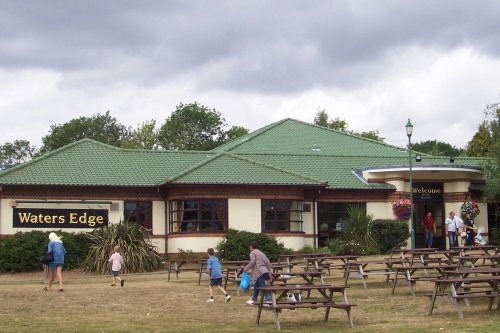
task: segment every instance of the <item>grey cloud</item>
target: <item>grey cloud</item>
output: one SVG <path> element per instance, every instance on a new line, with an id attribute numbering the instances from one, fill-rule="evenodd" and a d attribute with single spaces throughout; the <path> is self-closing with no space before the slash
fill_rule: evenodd
<path id="1" fill-rule="evenodd" d="M 355 86 L 383 71 L 376 66 L 391 49 L 414 45 L 439 49 L 451 49 L 463 46 L 474 47 L 492 57 L 498 57 L 500 53 L 500 3 L 496 1 L 428 1 L 274 1 L 237 2 L 233 1 L 45 1 L 3 1 L 0 10 L 0 68 L 36 67 L 53 69 L 64 73 L 68 86 L 82 77 L 82 72 L 89 71 L 89 75 L 83 75 L 89 84 L 101 84 L 116 81 L 133 81 L 142 85 L 153 84 L 160 80 L 171 79 L 189 72 L 199 89 L 221 89 L 269 93 L 299 91 L 325 85 Z M 209 65 L 214 67 L 207 77 L 202 74 Z"/>

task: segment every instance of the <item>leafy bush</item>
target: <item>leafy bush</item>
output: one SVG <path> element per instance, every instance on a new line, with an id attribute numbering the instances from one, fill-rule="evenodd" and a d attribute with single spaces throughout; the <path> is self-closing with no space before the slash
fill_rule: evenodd
<path id="1" fill-rule="evenodd" d="M 279 243 L 276 238 L 268 235 L 235 230 L 230 228 L 222 241 L 217 244 L 216 248 L 222 260 L 248 260 L 249 256 L 249 245 L 251 241 L 257 241 L 259 250 L 265 253 L 270 261 L 276 261 L 279 255 L 284 254 L 289 254 L 293 251 L 285 248 L 283 243 Z"/>
<path id="2" fill-rule="evenodd" d="M 82 264 L 85 259 L 87 255 L 88 249 L 88 242 L 85 236 L 85 233 L 76 233 L 56 232 L 61 237 L 66 251 L 64 269 L 78 269 L 82 267 Z M 47 234 L 47 240 L 48 238 L 48 232 Z"/>
<path id="3" fill-rule="evenodd" d="M 500 228 L 496 228 L 489 236 L 489 243 L 493 245 L 500 246 Z"/>
<path id="4" fill-rule="evenodd" d="M 198 255 L 191 250 L 190 249 L 186 250 L 182 249 L 183 248 L 178 248 L 178 257 L 181 259 L 190 260 L 197 259 L 197 257 Z"/>
<path id="5" fill-rule="evenodd" d="M 330 249 L 329 251 L 328 247 L 317 248 L 310 245 L 305 245 L 303 248 L 298 251 L 299 253 L 306 254 L 312 254 L 316 253 L 323 254 L 330 254 Z"/>
<path id="6" fill-rule="evenodd" d="M 89 233 L 85 234 L 89 244 L 89 252 L 83 264 L 83 268 L 88 271 L 95 272 L 99 274 L 110 274 L 109 258 L 113 252 L 113 246 L 121 246 L 121 255 L 123 258 L 122 273 L 132 273 L 154 271 L 159 270 L 162 266 L 162 258 L 156 251 L 149 238 L 149 231 L 145 228 L 137 224 L 133 224 L 125 222 L 121 222 L 117 224 L 112 224 L 106 227 L 99 228 Z"/>
<path id="7" fill-rule="evenodd" d="M 49 231 L 45 232 L 35 230 L 28 232 L 19 232 L 10 237 L 3 239 L 0 244 L 0 272 L 24 272 L 42 270 L 43 266 L 39 261 L 40 257 L 46 252 L 47 248 Z M 57 235 L 61 237 L 66 251 L 65 262 L 64 269 L 70 269 L 79 268 L 86 255 L 87 247 L 87 243 L 83 234 L 68 233 L 61 231 L 56 231 Z"/>
<path id="8" fill-rule="evenodd" d="M 406 221 L 395 220 L 389 219 L 378 219 L 373 221 L 370 227 L 370 232 L 377 245 L 379 250 L 383 253 L 386 253 L 393 249 L 397 249 L 407 244 L 408 237 L 411 237 L 408 229 L 408 225 Z"/>
<path id="9" fill-rule="evenodd" d="M 345 246 L 345 242 L 340 239 L 331 239 L 327 241 L 327 246 L 332 255 L 340 255 L 349 254 L 348 251 Z"/>
<path id="10" fill-rule="evenodd" d="M 357 243 L 355 241 L 343 239 L 332 239 L 327 242 L 327 245 L 330 251 L 333 255 L 356 255 L 360 256 L 373 255 L 381 254 L 378 248 L 372 245 L 365 245 Z"/>

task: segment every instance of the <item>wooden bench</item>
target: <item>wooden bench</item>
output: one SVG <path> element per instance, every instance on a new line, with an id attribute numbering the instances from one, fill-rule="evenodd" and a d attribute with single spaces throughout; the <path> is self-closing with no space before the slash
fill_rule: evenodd
<path id="1" fill-rule="evenodd" d="M 351 315 L 351 308 L 357 305 L 348 303 L 346 291 L 347 286 L 343 285 L 320 285 L 292 286 L 289 285 L 285 286 L 273 286 L 258 288 L 260 292 L 260 297 L 256 307 L 258 308 L 256 321 L 259 325 L 262 310 L 268 310 L 274 313 L 276 323 L 276 327 L 279 331 L 281 328 L 279 317 L 279 313 L 285 309 L 292 310 L 325 308 L 324 322 L 328 321 L 330 309 L 340 309 L 346 311 L 348 321 L 351 328 L 354 327 Z M 299 302 L 288 302 L 286 297 L 288 292 L 305 291 L 309 293 L 316 291 L 321 295 L 320 300 L 307 300 Z M 342 303 L 336 303 L 333 298 L 334 293 L 340 293 L 342 296 Z M 272 303 L 264 303 L 264 294 L 271 294 Z"/>
<path id="2" fill-rule="evenodd" d="M 354 277 L 361 278 L 364 288 L 367 289 L 367 285 L 366 280 L 369 276 L 376 275 L 382 275 L 386 276 L 386 282 L 390 281 L 395 272 L 393 269 L 394 265 L 402 265 L 405 263 L 400 259 L 385 259 L 381 260 L 357 261 L 350 261 L 346 266 L 346 270 L 344 276 L 345 277 L 344 282 L 347 285 L 349 277 Z"/>
<path id="3" fill-rule="evenodd" d="M 330 276 L 332 270 L 340 270 L 345 273 L 347 262 L 354 261 L 359 257 L 354 255 L 344 255 L 342 256 L 329 256 L 307 257 L 304 258 L 307 263 L 303 268 L 304 270 L 309 271 L 327 271 Z"/>
<path id="4" fill-rule="evenodd" d="M 201 280 L 201 275 L 203 271 L 203 262 L 207 260 L 193 259 L 172 259 L 163 263 L 168 271 L 168 281 L 170 281 L 172 271 L 176 274 L 176 279 L 178 279 L 180 271 L 191 271 L 199 273 Z M 200 284 L 200 279 L 199 282 Z"/>
<path id="5" fill-rule="evenodd" d="M 393 267 L 394 272 L 394 277 L 392 291 L 393 296 L 399 280 L 400 282 L 399 276 L 403 275 L 406 283 L 410 286 L 412 296 L 416 296 L 415 292 L 414 287 L 418 281 L 433 281 L 438 278 L 443 277 L 447 271 L 454 270 L 458 270 L 458 265 L 434 264 L 433 265 L 429 264 L 424 265 L 420 264 L 416 264 L 411 266 L 399 266 Z M 438 273 L 435 275 L 428 275 L 427 270 L 433 270 Z M 426 275 L 417 275 L 416 273 L 420 271 L 424 271 Z"/>
<path id="6" fill-rule="evenodd" d="M 491 310 L 495 298 L 498 298 L 497 310 L 500 309 L 500 293 L 498 288 L 498 284 L 500 281 L 500 276 L 482 276 L 480 277 L 454 278 L 447 278 L 436 279 L 431 282 L 435 283 L 434 291 L 431 298 L 429 310 L 429 316 L 433 313 L 435 302 L 438 297 L 444 297 L 452 302 L 456 307 L 458 312 L 459 318 L 463 319 L 463 313 L 459 301 L 474 298 L 484 298 L 489 299 L 488 310 Z M 472 285 L 476 285 L 477 284 L 483 285 L 476 287 L 482 289 L 472 292 L 468 291 Z M 449 292 L 445 293 L 448 288 Z M 467 287 L 463 286 L 467 283 Z"/>

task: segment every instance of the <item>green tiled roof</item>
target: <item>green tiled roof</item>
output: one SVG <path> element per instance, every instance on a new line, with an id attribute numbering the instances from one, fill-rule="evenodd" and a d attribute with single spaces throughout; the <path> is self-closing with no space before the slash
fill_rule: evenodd
<path id="1" fill-rule="evenodd" d="M 183 172 L 172 179 L 168 182 L 174 183 L 209 184 L 231 184 L 284 185 L 325 185 L 323 182 L 274 166 L 267 165 L 259 161 L 246 158 L 223 152 L 209 160 L 203 162 Z"/>
<path id="2" fill-rule="evenodd" d="M 0 184 L 59 185 L 78 185 L 152 186 L 164 182 L 177 174 L 181 171 L 208 158 L 215 154 L 207 152 L 192 152 L 141 150 L 124 149 L 111 146 L 88 139 L 70 144 L 29 162 L 4 171 L 0 176 Z"/>
<path id="3" fill-rule="evenodd" d="M 275 123 L 207 152 L 121 149 L 86 139 L 58 149 L 24 164 L 0 172 L 0 184 L 23 185 L 115 186 L 153 187 L 163 184 L 238 184 L 324 186 L 340 189 L 392 189 L 392 185 L 367 183 L 361 176 L 361 170 L 380 167 L 408 167 L 408 153 L 397 147 L 290 119 Z M 421 163 L 413 166 L 480 167 L 485 159 L 456 157 L 454 164 L 448 164 L 448 158 L 425 155 Z"/>
<path id="4" fill-rule="evenodd" d="M 226 144 L 215 148 L 214 151 L 229 151 L 236 154 L 252 153 L 313 155 L 319 150 L 322 154 L 326 154 L 340 156 L 402 156 L 400 148 L 364 138 L 346 133 L 314 125 L 291 119 L 284 119 L 247 135 L 236 139 Z"/>
<path id="5" fill-rule="evenodd" d="M 344 156 L 328 155 L 320 152 L 315 155 L 270 154 L 243 154 L 245 156 L 279 168 L 285 168 L 293 172 L 299 173 L 304 176 L 327 182 L 330 188 L 355 189 L 386 188 L 392 188 L 390 185 L 382 184 L 367 183 L 361 180 L 357 171 L 365 169 L 369 167 L 384 167 L 393 168 L 397 167 L 408 168 L 408 153 L 401 153 L 399 157 L 367 156 Z M 471 167 L 477 167 L 482 163 L 483 159 L 475 158 L 465 158 L 457 157 L 454 164 L 449 164 L 447 157 L 439 157 L 425 156 L 422 163 L 417 163 L 413 164 L 414 168 L 424 165 L 428 167 L 433 166 L 445 166 L 449 168 L 466 166 Z"/>

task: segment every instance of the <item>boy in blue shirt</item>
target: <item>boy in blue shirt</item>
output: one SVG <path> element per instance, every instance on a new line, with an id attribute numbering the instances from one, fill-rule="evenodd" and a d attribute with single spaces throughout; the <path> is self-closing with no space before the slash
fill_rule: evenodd
<path id="1" fill-rule="evenodd" d="M 217 286 L 217 288 L 223 292 L 225 296 L 225 301 L 228 302 L 231 300 L 231 296 L 228 294 L 226 292 L 222 286 L 222 274 L 221 265 L 218 259 L 214 255 L 214 249 L 210 247 L 207 251 L 209 258 L 207 262 L 207 273 L 210 278 L 209 293 L 210 298 L 207 301 L 207 303 L 214 303 L 213 292 L 213 286 Z"/>

